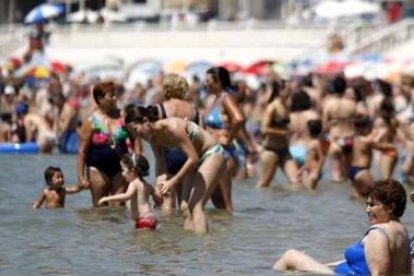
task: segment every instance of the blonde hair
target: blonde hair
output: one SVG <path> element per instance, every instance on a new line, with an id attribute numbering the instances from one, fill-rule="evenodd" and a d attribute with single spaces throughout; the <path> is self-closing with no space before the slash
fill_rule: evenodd
<path id="1" fill-rule="evenodd" d="M 172 98 L 185 99 L 186 96 L 189 89 L 189 85 L 186 79 L 183 77 L 177 74 L 172 73 L 174 74 L 169 74 L 165 76 L 162 84 L 165 97 L 168 98 Z"/>

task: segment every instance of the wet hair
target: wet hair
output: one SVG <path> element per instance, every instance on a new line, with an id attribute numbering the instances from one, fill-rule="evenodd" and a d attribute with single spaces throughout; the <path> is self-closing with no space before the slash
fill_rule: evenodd
<path id="1" fill-rule="evenodd" d="M 306 92 L 302 90 L 298 90 L 292 94 L 292 101 L 291 108 L 291 112 L 295 112 L 309 110 L 311 107 L 311 100 L 310 96 Z"/>
<path id="2" fill-rule="evenodd" d="M 126 113 L 125 122 L 126 124 L 131 123 L 142 123 L 146 120 L 145 119 L 151 122 L 156 122 L 159 118 L 159 111 L 157 107 L 155 106 L 151 106 L 151 105 L 147 107 L 139 106 L 131 106 L 127 109 L 125 109 Z"/>
<path id="3" fill-rule="evenodd" d="M 365 115 L 359 114 L 354 119 L 354 125 L 356 129 L 358 129 L 367 128 L 372 126 L 372 121 L 370 117 Z"/>
<path id="4" fill-rule="evenodd" d="M 162 85 L 163 87 L 164 94 L 167 99 L 172 98 L 185 99 L 186 96 L 189 89 L 189 85 L 186 79 L 183 77 L 177 74 L 167 74 L 164 78 Z"/>
<path id="5" fill-rule="evenodd" d="M 135 104 L 134 103 L 130 103 L 126 105 L 125 104 L 124 110 L 125 114 L 127 114 L 129 110 L 133 109 L 135 106 Z"/>
<path id="6" fill-rule="evenodd" d="M 402 217 L 405 211 L 407 198 L 405 190 L 401 183 L 393 179 L 388 179 L 384 180 L 380 180 L 376 181 L 372 188 L 369 192 L 367 198 L 370 198 L 374 200 L 377 200 L 383 204 L 388 206 L 394 204 L 393 214 L 398 218 Z"/>
<path id="7" fill-rule="evenodd" d="M 312 75 L 313 74 L 309 73 L 300 80 L 300 85 L 302 86 L 311 87 L 315 86 L 313 84 Z"/>
<path id="8" fill-rule="evenodd" d="M 386 97 L 391 97 L 392 95 L 392 86 L 389 82 L 379 79 L 378 78 L 375 82 L 377 85 L 381 93 Z"/>
<path id="9" fill-rule="evenodd" d="M 50 166 L 46 168 L 44 172 L 44 176 L 46 183 L 48 186 L 52 186 L 53 185 L 52 181 L 53 175 L 57 172 L 62 172 L 61 168 L 57 167 Z"/>
<path id="10" fill-rule="evenodd" d="M 283 89 L 284 85 L 285 84 L 278 81 L 273 81 L 271 84 L 271 94 L 269 98 L 268 103 L 270 103 L 276 98 L 279 96 L 280 92 Z"/>
<path id="11" fill-rule="evenodd" d="M 128 169 L 133 171 L 140 177 L 144 177 L 149 175 L 149 170 L 150 166 L 148 160 L 143 155 L 132 153 L 128 153 L 124 155 L 123 155 L 121 159 L 121 163 L 125 164 L 128 168 Z"/>
<path id="12" fill-rule="evenodd" d="M 111 92 L 115 92 L 116 89 L 115 84 L 115 83 L 111 81 L 106 81 L 108 82 L 102 82 L 95 85 L 92 91 L 93 97 L 96 103 L 99 104 L 100 99 L 104 97 L 107 94 Z"/>
<path id="13" fill-rule="evenodd" d="M 344 77 L 340 75 L 339 75 L 328 81 L 328 89 L 331 94 L 343 95 L 344 94 L 347 87 L 347 85 L 346 81 Z"/>
<path id="14" fill-rule="evenodd" d="M 401 78 L 401 84 L 407 86 L 411 88 L 414 88 L 414 77 L 406 74 L 404 74 Z"/>
<path id="15" fill-rule="evenodd" d="M 211 74 L 214 81 L 219 82 L 225 91 L 230 90 L 232 85 L 229 71 L 225 68 L 220 66 L 218 67 L 213 67 L 209 68 L 206 72 L 207 74 Z"/>
<path id="16" fill-rule="evenodd" d="M 364 102 L 365 100 L 365 96 L 363 91 L 364 89 L 364 84 L 362 83 L 356 83 L 352 86 L 354 93 L 356 103 L 357 102 Z"/>
<path id="17" fill-rule="evenodd" d="M 392 119 L 395 113 L 395 108 L 392 99 L 388 97 L 387 97 L 383 99 L 380 105 L 380 109 L 382 116 L 385 120 L 389 120 Z"/>
<path id="18" fill-rule="evenodd" d="M 322 123 L 320 119 L 312 119 L 314 120 L 310 120 L 307 122 L 307 126 L 310 134 L 312 138 L 318 137 L 322 132 Z"/>

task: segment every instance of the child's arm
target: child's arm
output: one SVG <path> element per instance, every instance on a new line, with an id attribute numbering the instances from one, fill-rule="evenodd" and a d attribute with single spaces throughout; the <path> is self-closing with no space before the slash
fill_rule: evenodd
<path id="1" fill-rule="evenodd" d="M 154 187 L 152 185 L 148 184 L 149 190 L 150 188 L 150 193 L 153 199 L 155 206 L 161 206 L 163 202 L 163 198 L 161 194 L 160 194 L 158 190 L 154 189 Z"/>
<path id="2" fill-rule="evenodd" d="M 34 202 L 33 207 L 35 209 L 37 209 L 41 207 L 46 198 L 45 191 L 46 190 L 43 190 L 36 201 Z"/>
<path id="3" fill-rule="evenodd" d="M 77 184 L 77 185 L 66 187 L 65 188 L 65 192 L 70 194 L 77 193 L 83 190 L 83 187 L 81 185 Z"/>
<path id="4" fill-rule="evenodd" d="M 137 185 L 136 181 L 140 181 L 138 180 L 134 180 L 133 183 L 130 183 L 126 192 L 124 193 L 117 194 L 112 196 L 103 197 L 99 200 L 98 205 L 102 205 L 104 202 L 119 201 L 126 201 L 130 199 L 137 191 Z"/>

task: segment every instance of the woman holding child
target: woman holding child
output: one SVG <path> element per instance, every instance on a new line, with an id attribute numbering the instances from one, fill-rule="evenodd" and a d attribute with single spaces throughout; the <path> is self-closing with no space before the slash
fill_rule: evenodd
<path id="1" fill-rule="evenodd" d="M 176 174 L 158 185 L 161 195 L 167 195 L 182 182 L 182 200 L 180 208 L 183 212 L 185 229 L 201 233 L 208 231 L 208 226 L 207 217 L 204 210 L 204 206 L 216 187 L 219 179 L 222 175 L 225 168 L 224 149 L 210 134 L 191 121 L 175 117 L 160 119 L 159 108 L 152 106 L 145 108 L 136 106 L 128 110 L 125 121 L 130 129 L 138 136 L 142 138 L 151 144 L 156 162 L 156 167 L 165 170 L 166 164 L 163 152 L 163 148 L 168 147 L 180 148 L 187 157 L 186 161 Z"/>
<path id="2" fill-rule="evenodd" d="M 125 191 L 127 186 L 121 175 L 120 159 L 122 155 L 129 152 L 133 145 L 137 153 L 141 151 L 141 145 L 139 140 L 132 140 L 132 136 L 129 131 L 125 128 L 124 121 L 119 111 L 116 106 L 115 84 L 112 82 L 103 82 L 97 84 L 92 91 L 97 108 L 90 116 L 83 121 L 79 137 L 80 142 L 77 163 L 78 183 L 84 187 L 89 187 L 91 191 L 93 204 L 96 207 L 101 198 L 110 194 L 117 194 Z"/>

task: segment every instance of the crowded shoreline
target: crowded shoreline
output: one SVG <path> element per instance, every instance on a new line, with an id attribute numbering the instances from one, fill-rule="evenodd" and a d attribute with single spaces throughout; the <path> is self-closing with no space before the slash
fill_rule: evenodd
<path id="1" fill-rule="evenodd" d="M 73 70 L 70 65 L 49 61 L 43 50 L 42 31 L 31 38 L 29 49 L 21 59 L 11 58 L 4 67 L 7 72 L 2 97 L 2 138 L 4 143 L 23 144 L 31 141 L 46 160 L 51 153 L 76 154 L 76 172 L 68 172 L 69 176 L 77 173 L 75 187 L 65 187 L 65 193 L 75 193 L 90 189 L 93 207 L 98 207 L 107 201 L 117 201 L 116 195 L 126 194 L 124 200 L 138 197 L 137 214 L 131 206 L 131 216 L 137 228 L 156 229 L 168 215 L 182 222 L 185 231 L 200 233 L 208 233 L 211 208 L 204 210 L 205 205 L 211 201 L 216 209 L 228 214 L 237 213 L 238 199 L 230 190 L 241 181 L 253 182 L 259 188 L 269 189 L 283 170 L 286 179 L 280 185 L 288 187 L 289 193 L 320 190 L 319 182 L 323 180 L 348 187 L 347 191 L 357 205 L 365 202 L 377 180 L 398 179 L 409 192 L 413 179 L 412 128 L 414 77 L 407 73 L 383 75 L 370 79 L 365 76 L 348 76 L 344 64 L 332 71 L 319 69 L 303 75 L 295 75 L 279 69 L 275 61 L 265 61 L 248 68 L 228 63 L 208 63 L 195 74 L 185 75 L 185 65 L 177 65 L 165 73 L 165 67 L 157 63 L 150 74 L 141 75 L 141 83 L 137 82 L 128 87 L 108 71 L 88 76 Z M 177 169 L 171 169 L 157 147 L 180 148 L 186 156 Z M 32 207 L 38 208 L 45 202 L 48 207 L 64 207 L 64 200 L 53 198 L 48 205 L 49 195 L 59 191 L 45 174 L 46 184 L 51 187 Z M 151 184 L 143 180 L 146 173 L 140 158 L 150 154 L 152 150 L 154 158 L 149 160 L 149 167 L 155 176 Z M 103 157 L 96 150 L 101 144 L 117 150 L 102 165 L 96 160 Z M 153 209 L 149 199 L 150 194 L 154 203 L 162 197 L 162 207 Z M 253 72 L 255 79 L 249 82 L 239 72 Z M 52 166 L 59 166 L 59 159 L 54 159 Z M 194 191 L 187 195 L 186 185 Z M 194 174 L 201 174 L 200 184 Z M 62 186 L 63 174 L 57 185 Z M 282 253 L 274 252 L 274 259 Z M 111 139 L 115 132 L 120 134 Z M 128 159 L 122 159 L 129 152 Z M 181 195 L 174 194 L 181 189 Z M 92 160 L 93 150 L 96 158 Z M 372 174 L 373 169 L 380 172 Z M 113 113 L 118 108 L 120 113 Z"/>

